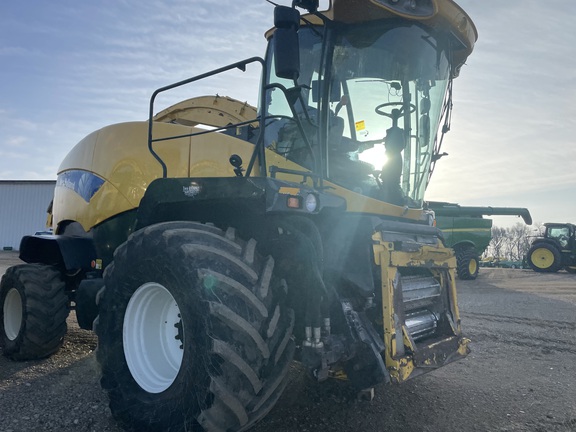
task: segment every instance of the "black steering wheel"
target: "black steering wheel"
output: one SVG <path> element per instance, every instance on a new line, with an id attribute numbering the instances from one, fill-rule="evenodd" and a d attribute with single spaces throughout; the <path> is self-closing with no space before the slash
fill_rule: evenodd
<path id="1" fill-rule="evenodd" d="M 398 119 L 399 117 L 404 111 L 406 104 L 402 102 L 389 102 L 387 103 L 381 104 L 376 107 L 375 110 L 376 113 L 383 116 L 388 117 L 394 120 Z M 390 112 L 383 111 L 383 108 L 390 107 L 392 106 L 400 106 L 400 109 L 394 109 Z M 408 104 L 411 113 L 415 112 L 416 108 L 415 104 Z"/>

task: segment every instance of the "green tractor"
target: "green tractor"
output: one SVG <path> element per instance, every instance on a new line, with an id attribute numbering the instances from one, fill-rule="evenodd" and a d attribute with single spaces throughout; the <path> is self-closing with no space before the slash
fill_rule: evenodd
<path id="1" fill-rule="evenodd" d="M 525 208 L 503 207 L 489 207 L 461 206 L 457 204 L 444 202 L 428 202 L 428 208 L 435 212 L 437 227 L 442 230 L 445 238 L 446 245 L 454 249 L 457 260 L 457 276 L 463 280 L 472 280 L 477 278 L 480 264 L 480 257 L 488 246 L 492 238 L 492 220 L 482 216 L 504 215 L 521 216 L 528 226 L 533 222 L 529 210 Z"/>
<path id="2" fill-rule="evenodd" d="M 46 357 L 62 346 L 69 309 L 74 309 L 79 325 L 97 333 L 102 388 L 109 394 L 111 412 L 124 428 L 141 431 L 245 431 L 270 411 L 286 386 L 291 360 L 298 359 L 315 379 L 346 378 L 360 392 L 381 383 L 401 383 L 467 356 L 469 342 L 462 333 L 454 283 L 456 259 L 423 207 L 424 192 L 452 109 L 452 84 L 472 50 L 478 34 L 468 15 L 453 0 L 332 0 L 329 10 L 318 12 L 318 0 L 299 0 L 292 7 L 276 6 L 266 58 L 254 57 L 156 90 L 151 98 L 148 121 L 110 125 L 88 135 L 72 149 L 59 168 L 51 216 L 55 235 L 23 237 L 19 256 L 27 263 L 8 269 L 0 285 L 0 341 L 4 355 L 16 360 Z M 258 109 L 228 97 L 210 96 L 187 99 L 156 114 L 155 98 L 213 76 L 257 66 L 262 69 Z M 301 17 L 298 7 L 308 10 Z"/>
<path id="3" fill-rule="evenodd" d="M 538 238 L 534 240 L 528 252 L 527 258 L 528 263 L 533 270 L 537 272 L 556 272 L 561 269 L 563 269 L 570 273 L 576 273 L 576 225 L 568 223 L 544 223 L 544 234 L 542 238 Z"/>

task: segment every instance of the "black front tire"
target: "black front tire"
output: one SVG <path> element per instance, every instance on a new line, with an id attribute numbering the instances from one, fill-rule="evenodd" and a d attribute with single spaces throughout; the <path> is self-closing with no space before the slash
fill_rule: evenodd
<path id="1" fill-rule="evenodd" d="M 286 288 L 285 283 L 274 276 L 274 262 L 272 258 L 262 259 L 256 251 L 256 242 L 236 240 L 234 228 L 223 231 L 215 227 L 191 222 L 169 222 L 150 226 L 135 233 L 116 251 L 113 262 L 105 271 L 105 289 L 99 299 L 100 314 L 95 323 L 95 329 L 99 339 L 97 358 L 101 368 L 101 385 L 108 392 L 112 414 L 127 430 L 150 431 L 244 431 L 271 410 L 285 388 L 287 374 L 295 349 L 292 334 L 294 323 L 294 312 L 285 306 Z M 172 376 L 159 388 L 151 389 L 142 370 L 127 361 L 135 351 L 142 353 L 143 361 L 153 361 L 130 335 L 141 335 L 143 349 L 149 335 L 165 328 L 170 335 L 166 340 L 166 347 L 179 342 L 181 351 Z M 140 293 L 151 284 L 159 287 L 177 306 L 179 322 L 144 322 L 150 330 L 123 330 L 137 328 L 130 320 Z M 144 305 L 140 309 L 146 315 Z"/>
<path id="2" fill-rule="evenodd" d="M 65 291 L 65 283 L 59 271 L 52 266 L 40 264 L 24 264 L 9 268 L 2 278 L 0 285 L 0 342 L 4 355 L 14 360 L 23 361 L 43 358 L 55 353 L 61 346 L 67 330 L 66 320 L 69 312 L 68 305 L 68 297 Z"/>
<path id="3" fill-rule="evenodd" d="M 532 269 L 537 272 L 549 272 L 551 273 L 556 272 L 561 269 L 562 257 L 560 251 L 552 245 L 548 243 L 537 243 L 530 248 L 527 255 L 529 264 Z"/>
<path id="4" fill-rule="evenodd" d="M 477 278 L 479 270 L 479 260 L 478 256 L 473 248 L 463 248 L 456 250 L 457 266 L 457 274 L 459 279 L 464 280 L 473 280 Z"/>

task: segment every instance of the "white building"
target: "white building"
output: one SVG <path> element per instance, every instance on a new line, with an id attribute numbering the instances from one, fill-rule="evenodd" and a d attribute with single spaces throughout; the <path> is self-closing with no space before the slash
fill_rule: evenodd
<path id="1" fill-rule="evenodd" d="M 11 248 L 18 251 L 21 238 L 25 235 L 33 234 L 37 231 L 46 230 L 47 209 L 54 195 L 55 181 L 14 181 L 0 180 L 0 250 Z"/>

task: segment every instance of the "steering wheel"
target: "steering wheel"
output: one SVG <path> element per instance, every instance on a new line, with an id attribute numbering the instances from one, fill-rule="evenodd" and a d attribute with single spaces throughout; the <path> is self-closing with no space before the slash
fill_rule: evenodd
<path id="1" fill-rule="evenodd" d="M 394 120 L 399 118 L 399 116 L 403 113 L 406 106 L 403 102 L 389 102 L 387 103 L 381 104 L 376 107 L 375 110 L 376 113 L 383 116 L 388 117 Z M 390 107 L 392 106 L 399 106 L 402 108 L 393 110 L 389 112 L 384 111 L 383 108 Z M 415 112 L 416 108 L 415 104 L 408 104 L 411 113 Z"/>

